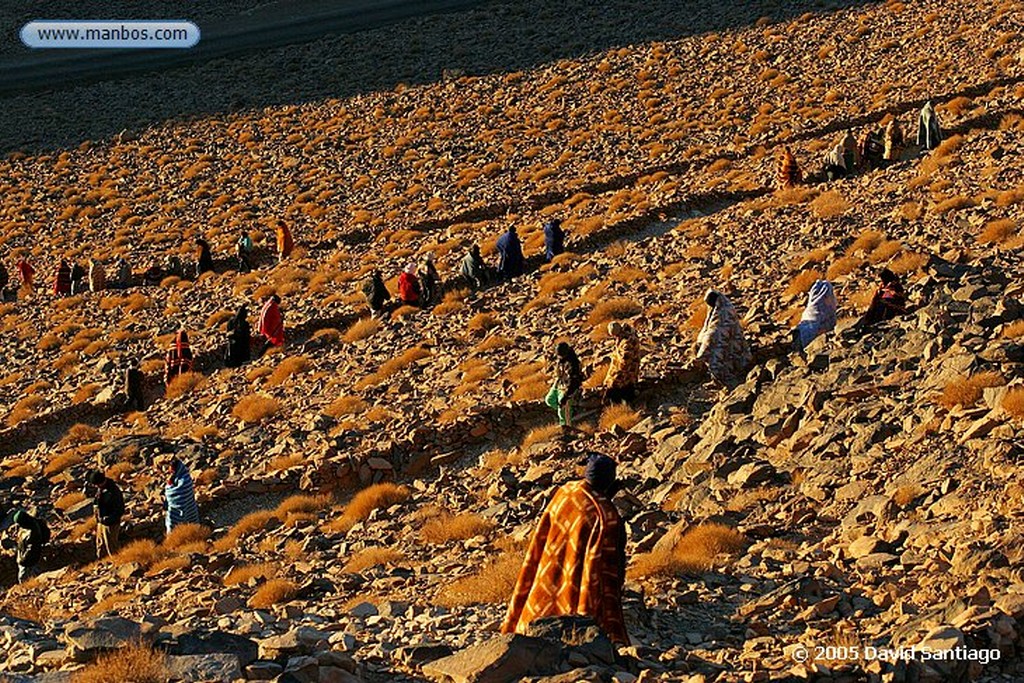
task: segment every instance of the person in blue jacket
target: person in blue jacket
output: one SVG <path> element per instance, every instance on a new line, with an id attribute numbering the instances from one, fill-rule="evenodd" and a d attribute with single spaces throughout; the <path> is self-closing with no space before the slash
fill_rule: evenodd
<path id="1" fill-rule="evenodd" d="M 545 223 L 544 227 L 545 245 L 545 258 L 547 262 L 551 262 L 554 258 L 565 251 L 565 233 L 561 227 L 561 223 L 559 219 L 551 219 Z"/>
<path id="2" fill-rule="evenodd" d="M 173 457 L 169 463 L 169 478 L 165 486 L 166 516 L 166 530 L 169 534 L 175 526 L 188 523 L 199 523 L 199 514 L 195 498 L 194 483 L 186 465 L 177 457 Z"/>
<path id="3" fill-rule="evenodd" d="M 498 269 L 499 277 L 503 280 L 508 281 L 523 274 L 525 265 L 521 242 L 514 226 L 497 240 L 497 248 L 500 257 Z"/>

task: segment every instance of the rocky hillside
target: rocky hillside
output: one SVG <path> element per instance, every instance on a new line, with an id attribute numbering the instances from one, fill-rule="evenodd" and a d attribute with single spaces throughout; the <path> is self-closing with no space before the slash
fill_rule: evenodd
<path id="1" fill-rule="evenodd" d="M 613 44 L 630 3 L 605 8 L 600 49 L 464 74 L 417 74 L 416 83 L 339 97 L 303 91 L 290 105 L 224 108 L 86 141 L 95 112 L 67 121 L 73 101 L 112 101 L 111 119 L 145 122 L 171 105 L 152 95 L 167 74 L 49 94 L 36 131 L 0 129 L 15 151 L 2 160 L 0 257 L 8 268 L 26 255 L 41 274 L 40 291 L 0 305 L 4 344 L 0 367 L 0 504 L 30 506 L 49 521 L 55 539 L 42 576 L 15 588 L 10 557 L 2 574 L 0 671 L 16 681 L 151 680 L 446 681 L 542 679 L 546 681 L 1019 680 L 1023 608 L 1021 434 L 1024 411 L 1022 246 L 1024 86 L 1020 3 L 946 1 L 771 9 L 743 18 L 710 3 L 665 16 L 676 39 Z M 587 623 L 538 628 L 535 641 L 496 636 L 530 532 L 556 486 L 578 476 L 580 455 L 593 449 L 614 456 L 630 486 L 615 499 L 628 524 L 630 565 L 625 607 L 632 646 L 617 650 Z M 493 16 L 517 26 L 531 3 L 493 4 L 479 10 L 174 73 L 202 90 L 227 72 L 241 87 L 294 61 L 316 85 L 361 66 L 351 39 L 392 54 L 395 41 L 490 31 Z M 449 282 L 470 243 L 493 259 L 495 238 L 511 224 L 520 230 L 530 258 L 527 276 L 474 294 L 453 284 L 439 306 L 370 321 L 359 284 L 374 267 L 391 277 L 430 251 Z M 933 100 L 947 137 L 935 151 L 913 149 L 889 167 L 830 183 L 818 182 L 824 154 L 845 131 L 881 127 L 893 117 L 914 133 L 918 108 Z M 59 258 L 130 259 L 137 273 L 175 253 L 189 260 L 200 235 L 215 245 L 218 273 L 54 300 L 47 287 Z M 709 286 L 736 302 L 757 361 L 744 383 L 730 391 L 706 382 L 688 366 Z M 241 369 L 223 368 L 224 326 L 236 308 L 272 293 L 282 296 L 288 344 Z M 634 320 L 645 350 L 641 399 L 633 409 L 602 410 L 598 393 L 611 349 L 607 321 Z M 94 563 L 92 510 L 81 492 L 84 473 L 98 466 L 127 491 L 129 545 L 113 559 Z M 565 439 L 543 403 L 555 341 L 570 340 L 587 366 L 588 390 L 579 431 Z M 160 461 L 174 452 L 195 475 L 203 523 L 163 538 Z M 838 330 L 796 355 L 786 345 L 811 283 L 821 276 L 834 282 L 841 307 Z M 865 336 L 850 328 L 868 303 L 883 266 L 903 278 L 912 311 Z M 183 326 L 201 353 L 196 373 L 162 388 L 163 349 Z M 128 358 L 140 358 L 147 377 L 147 410 L 124 413 L 118 375 Z M 541 266 L 541 223 L 561 217 L 571 252 Z M 810 181 L 793 189 L 776 190 L 776 158 L 784 145 L 792 149 Z M 974 660 L 887 661 L 877 653 L 912 647 L 977 654 Z M 245 230 L 262 250 L 260 268 L 246 275 L 233 271 L 233 243 Z M 269 257 L 273 221 L 292 224 L 299 249 L 280 265 Z M 537 20 L 564 31 L 572 12 L 538 5 Z M 29 103 L 11 97 L 9 124 Z"/>

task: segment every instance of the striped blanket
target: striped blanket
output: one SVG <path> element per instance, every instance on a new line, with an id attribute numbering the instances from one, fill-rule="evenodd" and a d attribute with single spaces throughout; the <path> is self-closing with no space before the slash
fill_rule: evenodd
<path id="1" fill-rule="evenodd" d="M 556 493 L 541 519 L 524 561 L 502 630 L 503 633 L 524 632 L 531 621 L 547 616 L 578 615 L 592 616 L 614 642 L 629 644 L 622 612 L 621 592 L 625 573 L 625 538 L 622 520 L 611 501 L 596 492 L 583 480 L 563 485 Z"/>
<path id="2" fill-rule="evenodd" d="M 178 461 L 175 466 L 173 475 L 165 486 L 166 511 L 166 529 L 168 533 L 176 526 L 187 523 L 199 523 L 199 515 L 195 497 L 193 480 L 183 462 Z"/>

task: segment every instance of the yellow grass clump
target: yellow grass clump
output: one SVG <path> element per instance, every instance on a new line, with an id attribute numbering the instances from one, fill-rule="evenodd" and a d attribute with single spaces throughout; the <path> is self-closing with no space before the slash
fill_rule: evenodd
<path id="1" fill-rule="evenodd" d="M 166 656 L 141 643 L 136 643 L 99 656 L 96 661 L 71 675 L 71 683 L 110 683 L 116 681 L 136 683 L 165 683 L 172 677 L 166 663 Z"/>
<path id="2" fill-rule="evenodd" d="M 407 487 L 387 482 L 372 485 L 357 493 L 345 507 L 340 517 L 329 523 L 327 527 L 330 532 L 346 532 L 358 523 L 368 518 L 374 510 L 385 508 L 404 502 L 410 497 L 411 492 Z"/>
<path id="3" fill-rule="evenodd" d="M 1001 219 L 987 222 L 977 239 L 980 244 L 1001 244 L 1005 242 L 1015 235 L 1017 231 L 1016 223 L 1010 219 Z"/>
<path id="4" fill-rule="evenodd" d="M 354 396 L 341 396 L 336 399 L 326 408 L 324 412 L 331 417 L 338 418 L 363 413 L 369 408 L 369 404 L 361 398 Z"/>
<path id="5" fill-rule="evenodd" d="M 43 474 L 47 477 L 53 477 L 62 473 L 72 467 L 82 463 L 84 459 L 82 455 L 74 451 L 70 451 L 55 456 L 44 466 Z"/>
<path id="6" fill-rule="evenodd" d="M 747 546 L 747 538 L 730 527 L 716 523 L 699 524 L 688 530 L 673 548 L 665 550 L 655 550 L 636 557 L 629 570 L 629 575 L 634 578 L 657 576 L 670 576 L 707 571 L 713 566 L 716 559 L 720 554 L 735 555 Z"/>
<path id="7" fill-rule="evenodd" d="M 822 274 L 819 270 L 803 270 L 791 280 L 784 292 L 783 296 L 787 298 L 793 298 L 805 294 L 811 287 L 815 281 L 822 278 Z"/>
<path id="8" fill-rule="evenodd" d="M 289 381 L 293 376 L 308 371 L 312 364 L 306 356 L 296 356 L 294 357 L 288 357 L 282 360 L 268 378 L 267 383 L 271 386 L 279 386 Z"/>
<path id="9" fill-rule="evenodd" d="M 862 232 L 849 247 L 846 252 L 849 257 L 859 253 L 868 253 L 880 245 L 885 240 L 885 236 L 882 232 L 875 230 L 869 229 Z"/>
<path id="10" fill-rule="evenodd" d="M 372 567 L 403 562 L 406 558 L 404 554 L 392 548 L 378 547 L 369 547 L 355 553 L 344 566 L 343 571 L 347 573 L 359 573 Z"/>
<path id="11" fill-rule="evenodd" d="M 443 514 L 426 522 L 420 530 L 420 537 L 427 544 L 438 545 L 453 541 L 460 541 L 488 533 L 494 528 L 494 524 L 473 513 L 464 513 L 459 515 Z"/>
<path id="12" fill-rule="evenodd" d="M 560 437 L 562 430 L 559 425 L 555 424 L 535 428 L 526 434 L 520 447 L 524 450 L 536 444 L 548 442 Z"/>
<path id="13" fill-rule="evenodd" d="M 281 408 L 281 402 L 270 396 L 256 394 L 243 397 L 237 403 L 232 412 L 235 417 L 247 423 L 258 423 L 276 414 Z"/>
<path id="14" fill-rule="evenodd" d="M 353 343 L 367 339 L 376 333 L 380 329 L 380 324 L 378 320 L 371 318 L 364 318 L 355 322 L 347 329 L 342 338 L 347 343 Z"/>
<path id="15" fill-rule="evenodd" d="M 815 215 L 821 218 L 831 218 L 844 214 L 852 206 L 838 191 L 829 191 L 818 195 L 810 204 L 811 209 Z"/>
<path id="16" fill-rule="evenodd" d="M 142 539 L 133 542 L 125 546 L 116 554 L 110 557 L 109 560 L 114 565 L 118 566 L 130 563 L 135 563 L 145 566 L 149 566 L 164 556 L 165 552 L 152 539 Z"/>
<path id="17" fill-rule="evenodd" d="M 611 405 L 604 409 L 599 420 L 599 428 L 603 431 L 610 431 L 616 427 L 624 430 L 628 430 L 640 422 L 641 418 L 640 414 L 625 404 L 620 403 Z"/>
<path id="18" fill-rule="evenodd" d="M 276 570 L 274 563 L 266 562 L 267 563 L 250 564 L 233 567 L 221 581 L 226 586 L 234 586 L 248 583 L 254 579 L 269 579 L 274 577 Z"/>
<path id="19" fill-rule="evenodd" d="M 253 609 L 265 609 L 277 604 L 289 601 L 294 598 L 298 591 L 298 586 L 294 583 L 285 579 L 272 579 L 264 583 L 248 601 L 248 606 Z"/>
<path id="20" fill-rule="evenodd" d="M 620 298 L 601 301 L 594 306 L 587 320 L 588 326 L 595 327 L 616 320 L 624 320 L 639 314 L 642 310 L 640 304 L 632 299 Z"/>
<path id="21" fill-rule="evenodd" d="M 326 496 L 300 495 L 291 496 L 280 503 L 274 512 L 275 516 L 282 519 L 291 514 L 302 513 L 315 513 L 329 506 L 331 500 Z"/>
<path id="22" fill-rule="evenodd" d="M 166 388 L 165 394 L 166 398 L 173 400 L 193 391 L 205 384 L 205 378 L 201 373 L 193 372 L 187 372 L 179 375 L 172 379 Z"/>
<path id="23" fill-rule="evenodd" d="M 184 546 L 199 543 L 203 543 L 208 540 L 211 534 L 211 529 L 204 525 L 192 523 L 177 525 L 166 536 L 161 546 L 167 550 L 176 550 Z"/>
<path id="24" fill-rule="evenodd" d="M 1020 420 L 1024 419 L 1024 386 L 1015 386 L 1008 390 L 1001 403 L 1002 409 L 1015 419 Z"/>
<path id="25" fill-rule="evenodd" d="M 406 351 L 401 355 L 384 362 L 377 371 L 358 381 L 354 387 L 358 390 L 362 390 L 379 384 L 393 376 L 405 368 L 421 360 L 431 356 L 431 352 L 420 345 Z"/>
<path id="26" fill-rule="evenodd" d="M 469 332 L 486 332 L 499 326 L 500 322 L 493 313 L 477 313 L 468 323 L 467 328 Z"/>
<path id="27" fill-rule="evenodd" d="M 85 495 L 78 491 L 62 494 L 54 503 L 54 507 L 62 511 L 66 511 L 76 505 L 87 499 Z"/>
<path id="28" fill-rule="evenodd" d="M 445 607 L 451 607 L 490 603 L 503 603 L 510 598 L 520 571 L 523 558 L 522 552 L 505 552 L 473 575 L 457 580 L 442 589 L 435 599 L 435 604 Z"/>
<path id="29" fill-rule="evenodd" d="M 983 394 L 984 388 L 1000 386 L 1006 383 L 1005 378 L 998 372 L 990 371 L 976 374 L 969 377 L 959 377 L 946 385 L 937 400 L 939 404 L 947 408 L 952 408 L 956 406 L 971 407 L 979 401 Z"/>
<path id="30" fill-rule="evenodd" d="M 1002 332 L 1002 335 L 1007 338 L 1015 339 L 1024 336 L 1024 320 L 1017 320 L 1005 326 Z"/>
<path id="31" fill-rule="evenodd" d="M 918 271 L 926 265 L 928 261 L 928 257 L 923 254 L 912 252 L 904 252 L 889 263 L 888 267 L 894 274 L 906 274 Z"/>

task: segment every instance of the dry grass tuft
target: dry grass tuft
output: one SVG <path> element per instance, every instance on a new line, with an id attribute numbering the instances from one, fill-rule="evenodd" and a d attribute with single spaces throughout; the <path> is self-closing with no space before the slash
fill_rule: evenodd
<path id="1" fill-rule="evenodd" d="M 494 527 L 494 523 L 484 519 L 478 515 L 470 513 L 465 513 L 457 515 L 443 514 L 425 523 L 420 531 L 420 537 L 427 544 L 438 545 L 453 541 L 460 541 L 489 533 Z"/>
<path id="2" fill-rule="evenodd" d="M 277 604 L 289 601 L 294 598 L 298 591 L 298 586 L 294 583 L 285 579 L 270 579 L 260 587 L 248 602 L 248 606 L 253 609 L 265 609 Z"/>
<path id="3" fill-rule="evenodd" d="M 173 400 L 202 387 L 205 383 L 206 379 L 201 373 L 193 372 L 188 372 L 179 375 L 172 379 L 166 388 L 165 395 L 167 399 Z"/>
<path id="4" fill-rule="evenodd" d="M 895 274 L 906 274 L 918 271 L 924 267 L 928 262 L 928 255 L 912 252 L 904 252 L 888 264 L 888 268 Z"/>
<path id="5" fill-rule="evenodd" d="M 1007 338 L 1015 339 L 1024 336 L 1024 320 L 1017 320 L 1005 326 L 1002 332 L 1002 335 Z"/>
<path id="6" fill-rule="evenodd" d="M 200 524 L 189 523 L 176 526 L 165 538 L 161 546 L 167 550 L 177 550 L 184 546 L 199 543 L 205 543 L 209 538 L 211 534 L 210 528 Z"/>
<path id="7" fill-rule="evenodd" d="M 475 315 L 468 323 L 467 328 L 469 332 L 486 332 L 500 326 L 500 322 L 494 314 L 481 312 Z"/>
<path id="8" fill-rule="evenodd" d="M 535 444 L 549 442 L 557 439 L 562 435 L 562 430 L 560 426 L 556 424 L 535 428 L 529 431 L 524 438 L 520 448 L 524 450 L 529 448 Z"/>
<path id="9" fill-rule="evenodd" d="M 1024 419 L 1024 386 L 1017 385 L 1008 390 L 1001 403 L 1001 408 L 1015 419 L 1020 420 Z"/>
<path id="10" fill-rule="evenodd" d="M 281 411 L 281 402 L 272 397 L 264 395 L 249 395 L 239 400 L 232 412 L 235 417 L 247 423 L 259 423 Z"/>
<path id="11" fill-rule="evenodd" d="M 69 451 L 52 457 L 44 467 L 43 474 L 48 478 L 56 476 L 73 467 L 82 463 L 84 459 L 82 455 L 74 451 Z"/>
<path id="12" fill-rule="evenodd" d="M 267 379 L 268 386 L 279 386 L 286 383 L 294 376 L 308 371 L 312 364 L 308 357 L 302 356 L 296 356 L 283 359 Z"/>
<path id="13" fill-rule="evenodd" d="M 71 683 L 109 683 L 117 681 L 136 683 L 165 683 L 172 678 L 167 666 L 166 655 L 156 651 L 139 642 L 99 656 L 95 662 L 72 674 L 70 679 Z"/>
<path id="14" fill-rule="evenodd" d="M 816 270 L 804 270 L 795 276 L 790 282 L 783 294 L 784 298 L 792 298 L 800 296 L 806 293 L 811 287 L 816 280 L 822 279 L 822 275 L 820 271 Z"/>
<path id="15" fill-rule="evenodd" d="M 371 318 L 363 318 L 352 324 L 344 334 L 342 338 L 347 343 L 353 343 L 367 339 L 375 334 L 380 329 L 380 324 L 378 320 Z"/>
<path id="16" fill-rule="evenodd" d="M 234 586 L 248 583 L 255 579 L 268 579 L 273 578 L 276 573 L 276 568 L 274 563 L 263 563 L 244 565 L 232 568 L 222 580 L 222 583 L 226 586 Z"/>
<path id="17" fill-rule="evenodd" d="M 868 229 L 862 232 L 849 247 L 845 253 L 849 256 L 855 255 L 859 253 L 869 253 L 880 245 L 885 240 L 885 235 L 880 231 Z"/>
<path id="18" fill-rule="evenodd" d="M 656 550 L 636 557 L 629 570 L 630 576 L 634 578 L 657 576 L 674 576 L 682 574 L 703 572 L 710 569 L 719 555 L 725 553 L 733 556 L 743 550 L 747 544 L 747 538 L 735 530 L 722 524 L 709 523 L 699 525 L 688 530 L 671 551 Z"/>
<path id="19" fill-rule="evenodd" d="M 282 519 L 291 514 L 314 513 L 324 509 L 330 505 L 330 498 L 326 496 L 294 495 L 281 502 L 274 512 L 275 516 Z"/>
<path id="20" fill-rule="evenodd" d="M 356 494 L 345 507 L 341 516 L 327 525 L 327 530 L 333 533 L 346 532 L 358 523 L 368 518 L 374 510 L 385 508 L 404 502 L 410 497 L 411 492 L 407 487 L 387 482 L 372 485 Z"/>
<path id="21" fill-rule="evenodd" d="M 830 191 L 821 194 L 812 201 L 810 206 L 815 215 L 821 218 L 832 218 L 843 214 L 850 209 L 851 205 L 838 191 Z"/>
<path id="22" fill-rule="evenodd" d="M 165 551 L 161 548 L 151 539 L 142 539 L 133 542 L 125 546 L 116 554 L 110 557 L 109 561 L 116 566 L 119 566 L 130 563 L 136 563 L 144 566 L 148 566 L 163 558 Z"/>
<path id="23" fill-rule="evenodd" d="M 598 326 L 616 320 L 625 320 L 641 313 L 642 309 L 639 303 L 632 299 L 618 298 L 601 301 L 596 304 L 588 317 L 587 324 L 592 327 Z"/>
<path id="24" fill-rule="evenodd" d="M 373 567 L 389 564 L 397 564 L 407 560 L 404 554 L 392 548 L 378 547 L 369 547 L 355 553 L 343 567 L 343 571 L 347 573 L 359 573 Z"/>
<path id="25" fill-rule="evenodd" d="M 628 430 L 640 422 L 641 418 L 640 414 L 625 404 L 613 404 L 604 409 L 599 420 L 599 428 L 603 431 L 610 431 L 617 427 L 623 430 Z"/>
<path id="26" fill-rule="evenodd" d="M 481 569 L 478 573 L 455 581 L 441 590 L 435 599 L 435 604 L 445 607 L 452 607 L 485 604 L 503 603 L 510 598 L 520 571 L 523 558 L 522 552 L 510 551 L 504 553 Z"/>
<path id="27" fill-rule="evenodd" d="M 369 404 L 361 398 L 354 396 L 341 396 L 336 399 L 326 408 L 324 412 L 331 417 L 338 418 L 363 413 L 369 408 Z"/>
<path id="28" fill-rule="evenodd" d="M 990 371 L 976 374 L 970 377 L 960 377 L 946 385 L 937 400 L 940 405 L 950 409 L 956 406 L 970 407 L 976 404 L 982 397 L 984 388 L 1001 386 L 1007 382 L 999 372 Z"/>
<path id="29" fill-rule="evenodd" d="M 369 375 L 358 381 L 355 386 L 356 390 L 362 390 L 377 385 L 393 376 L 405 368 L 419 361 L 431 356 L 431 352 L 420 345 L 406 351 L 402 355 L 382 363 L 376 372 Z"/>
<path id="30" fill-rule="evenodd" d="M 864 264 L 864 260 L 855 256 L 846 256 L 838 259 L 830 265 L 826 273 L 826 278 L 831 281 L 848 274 L 858 269 Z"/>
<path id="31" fill-rule="evenodd" d="M 1007 241 L 1017 233 L 1017 227 L 1015 221 L 1008 219 L 992 220 L 987 223 L 978 237 L 978 242 L 982 244 L 989 244 L 996 243 L 1001 244 Z"/>

